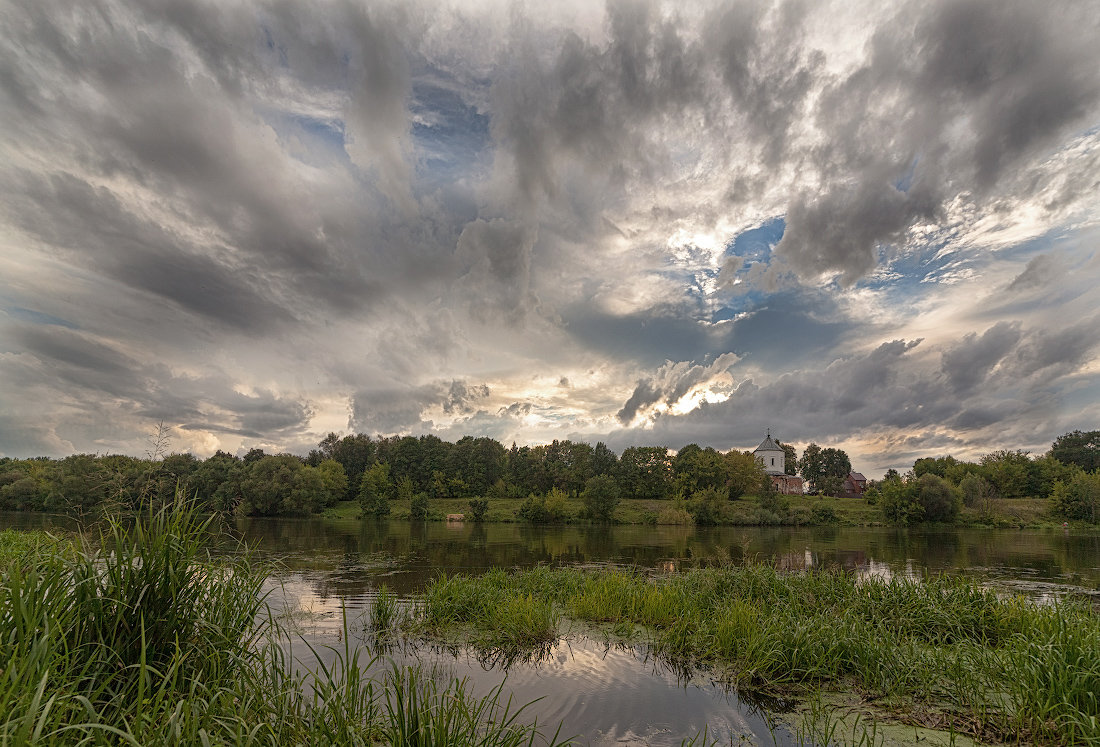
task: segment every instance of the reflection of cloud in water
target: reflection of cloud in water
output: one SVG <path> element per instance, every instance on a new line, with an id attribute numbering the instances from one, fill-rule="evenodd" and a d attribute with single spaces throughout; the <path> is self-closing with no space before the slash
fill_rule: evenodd
<path id="1" fill-rule="evenodd" d="M 645 743 L 651 745 L 676 745 L 706 728 L 710 736 L 735 743 L 745 734 L 754 743 L 773 743 L 769 726 L 761 710 L 700 674 L 685 680 L 681 673 L 653 656 L 645 645 L 615 646 L 581 636 L 572 636 L 548 646 L 537 659 L 525 661 L 478 652 L 470 648 L 398 642 L 384 650 L 385 655 L 374 661 L 370 672 L 379 678 L 392 662 L 402 665 L 417 665 L 442 683 L 465 678 L 474 695 L 482 697 L 504 682 L 504 692 L 520 704 L 538 700 L 523 712 L 522 720 L 552 726 L 563 723 L 562 735 L 581 734 L 581 744 Z M 289 578 L 268 585 L 272 610 L 284 610 L 283 618 L 292 621 L 291 640 L 284 644 L 303 668 L 315 668 L 317 656 L 329 665 L 346 646 L 377 651 L 366 628 L 369 605 L 376 593 L 364 594 L 360 611 L 342 609 L 340 598 L 316 595 L 312 582 L 304 578 Z M 786 733 L 776 734 L 779 745 L 789 742 Z M 349 640 L 342 639 L 346 628 Z"/>

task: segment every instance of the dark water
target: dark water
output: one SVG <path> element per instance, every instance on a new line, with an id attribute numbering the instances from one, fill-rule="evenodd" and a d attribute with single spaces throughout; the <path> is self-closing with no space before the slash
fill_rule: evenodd
<path id="1" fill-rule="evenodd" d="M 328 658 L 347 643 L 367 645 L 363 616 L 381 584 L 408 598 L 438 574 L 479 573 L 494 567 L 521 568 L 539 565 L 594 566 L 613 564 L 670 572 L 691 567 L 756 559 L 774 562 L 783 568 L 840 567 L 860 575 L 917 577 L 928 572 L 964 573 L 1005 592 L 1024 594 L 1043 604 L 1066 594 L 1085 594 L 1100 604 L 1100 534 L 1011 530 L 904 530 L 881 528 L 532 527 L 528 526 L 289 519 L 246 519 L 224 527 L 231 536 L 242 539 L 279 568 L 270 581 L 273 602 L 285 600 L 288 619 L 300 635 Z M 563 735 L 580 735 L 589 744 L 677 744 L 705 728 L 724 744 L 792 744 L 792 732 L 772 719 L 775 709 L 741 699 L 710 681 L 705 672 L 684 674 L 650 657 L 644 645 L 613 647 L 575 632 L 535 661 L 508 663 L 465 650 L 452 651 L 422 647 L 390 650 L 387 657 L 400 662 L 419 662 L 444 679 L 465 677 L 478 695 L 502 683 L 520 704 L 542 697 L 524 715 L 542 724 L 563 722 Z M 0 527 L 47 528 L 59 520 L 39 515 L 0 513 Z M 307 651 L 300 638 L 294 654 Z"/>

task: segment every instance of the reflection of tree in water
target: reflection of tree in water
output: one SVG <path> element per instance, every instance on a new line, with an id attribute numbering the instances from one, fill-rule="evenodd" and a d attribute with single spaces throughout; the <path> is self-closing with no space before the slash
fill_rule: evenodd
<path id="1" fill-rule="evenodd" d="M 480 573 L 492 567 L 528 567 L 538 565 L 581 565 L 607 562 L 646 568 L 683 569 L 701 565 L 762 561 L 805 567 L 808 549 L 811 566 L 882 572 L 970 572 L 1061 583 L 1073 583 L 1095 590 L 1100 583 L 1100 572 L 1094 559 L 1100 555 L 1100 535 L 1041 531 L 970 529 L 792 527 L 573 526 L 543 527 L 519 524 L 476 524 L 446 525 L 441 522 L 412 523 L 400 520 L 337 521 L 252 518 L 225 525 L 226 537 L 258 547 L 261 556 L 279 559 L 285 568 L 309 574 L 319 594 L 364 595 L 383 582 L 402 596 L 416 593 L 437 574 Z"/>

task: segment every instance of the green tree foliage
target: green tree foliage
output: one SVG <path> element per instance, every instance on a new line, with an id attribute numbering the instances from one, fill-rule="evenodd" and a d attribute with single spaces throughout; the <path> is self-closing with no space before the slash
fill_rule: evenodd
<path id="1" fill-rule="evenodd" d="M 553 488 L 544 495 L 532 494 L 522 503 L 518 511 L 518 516 L 525 521 L 536 524 L 560 523 L 567 518 L 567 496 L 565 492 L 557 488 Z"/>
<path id="2" fill-rule="evenodd" d="M 1051 498 L 1053 510 L 1058 514 L 1067 518 L 1084 520 L 1095 524 L 1100 523 L 1100 471 L 1089 473 L 1079 469 L 1067 480 L 1057 482 L 1053 490 Z"/>
<path id="3" fill-rule="evenodd" d="M 695 444 L 689 444 L 677 452 L 671 463 L 675 487 L 687 496 L 708 488 L 727 491 L 729 482 L 729 468 L 722 454 L 710 447 L 704 449 Z"/>
<path id="4" fill-rule="evenodd" d="M 810 443 L 805 450 L 802 457 L 798 462 L 799 472 L 806 481 L 812 492 L 825 492 L 824 487 L 839 492 L 839 487 L 836 481 L 826 481 L 827 477 L 838 478 L 841 482 L 851 471 L 851 464 L 848 455 L 842 450 L 830 447 L 823 448 L 814 443 Z"/>
<path id="5" fill-rule="evenodd" d="M 869 498 L 881 506 L 884 515 L 887 520 L 900 525 L 909 525 L 919 523 L 924 520 L 924 508 L 917 499 L 917 485 L 915 480 L 904 480 L 899 478 L 895 479 L 884 480 L 869 491 Z"/>
<path id="6" fill-rule="evenodd" d="M 43 507 L 47 511 L 78 514 L 88 513 L 108 498 L 110 475 L 97 458 L 89 454 L 78 454 L 67 457 L 57 462 L 48 479 L 49 483 Z"/>
<path id="7" fill-rule="evenodd" d="M 620 490 L 617 482 L 610 475 L 598 475 L 588 479 L 581 495 L 588 516 L 594 520 L 602 522 L 612 522 L 614 512 L 620 501 Z"/>
<path id="8" fill-rule="evenodd" d="M 331 460 L 340 464 L 344 471 L 346 479 L 345 491 L 339 500 L 353 500 L 356 496 L 362 475 L 375 460 L 376 445 L 369 436 L 362 434 L 347 435 L 343 437 L 331 432 L 320 443 L 316 456 L 312 452 L 308 461 L 314 466 L 319 466 L 322 461 Z"/>
<path id="9" fill-rule="evenodd" d="M 427 519 L 429 514 L 429 497 L 427 493 L 423 492 L 419 492 L 414 495 L 410 502 L 410 512 L 409 519 L 419 521 Z"/>
<path id="10" fill-rule="evenodd" d="M 784 467 L 784 472 L 788 475 L 796 475 L 798 468 L 798 459 L 797 452 L 794 446 L 789 444 L 783 443 L 777 440 L 776 443 L 785 452 Z"/>
<path id="11" fill-rule="evenodd" d="M 614 475 L 618 467 L 618 456 L 602 441 L 597 443 L 593 450 L 592 457 L 592 471 L 593 475 Z"/>
<path id="12" fill-rule="evenodd" d="M 389 474 L 389 465 L 376 462 L 364 472 L 360 482 L 359 502 L 363 513 L 378 516 L 382 516 L 390 513 L 390 502 L 397 492 Z"/>
<path id="13" fill-rule="evenodd" d="M 241 482 L 242 501 L 239 508 L 242 513 L 253 515 L 268 515 L 306 513 L 314 501 L 303 495 L 301 490 L 311 488 L 309 479 L 303 481 L 302 471 L 307 468 L 300 459 L 292 455 L 262 456 L 248 464 Z"/>
<path id="14" fill-rule="evenodd" d="M 726 491 L 713 488 L 706 488 L 693 494 L 687 505 L 687 510 L 691 515 L 696 525 L 705 526 L 715 525 L 721 522 L 725 508 L 728 502 Z"/>
<path id="15" fill-rule="evenodd" d="M 619 484 L 626 497 L 640 499 L 664 499 L 669 497 L 672 491 L 672 462 L 666 447 L 631 447 L 623 451 L 619 461 Z"/>
<path id="16" fill-rule="evenodd" d="M 220 450 L 201 463 L 191 476 L 191 485 L 200 506 L 216 511 L 233 512 L 242 501 L 241 484 L 244 472 L 244 466 L 241 460 L 234 456 Z"/>
<path id="17" fill-rule="evenodd" d="M 746 451 L 731 450 L 722 457 L 726 468 L 727 482 L 726 486 L 727 496 L 731 499 L 736 499 L 746 495 L 763 493 L 771 490 L 771 482 L 763 467 L 756 459 L 752 452 Z"/>
<path id="18" fill-rule="evenodd" d="M 1059 437 L 1054 441 L 1050 452 L 1050 456 L 1062 463 L 1068 465 L 1074 465 L 1087 472 L 1092 472 L 1100 469 L 1100 430 L 1084 432 L 1075 430 Z"/>
<path id="19" fill-rule="evenodd" d="M 991 484 L 977 473 L 967 473 L 959 483 L 958 487 L 962 497 L 964 505 L 968 507 L 977 507 L 986 505 L 995 496 L 995 492 Z"/>
<path id="20" fill-rule="evenodd" d="M 983 468 L 983 476 L 992 484 L 1000 498 L 1022 498 L 1041 494 L 1041 473 L 1026 451 L 1016 451 L 1000 450 L 981 457 L 980 463 Z"/>
<path id="21" fill-rule="evenodd" d="M 926 474 L 917 479 L 917 499 L 923 510 L 924 521 L 953 523 L 957 517 L 961 502 L 957 490 L 945 479 L 933 474 Z"/>
<path id="22" fill-rule="evenodd" d="M 324 507 L 331 506 L 343 499 L 347 492 L 348 478 L 342 465 L 335 460 L 327 459 L 311 469 L 315 469 L 320 481 L 322 493 L 320 497 L 320 505 Z"/>

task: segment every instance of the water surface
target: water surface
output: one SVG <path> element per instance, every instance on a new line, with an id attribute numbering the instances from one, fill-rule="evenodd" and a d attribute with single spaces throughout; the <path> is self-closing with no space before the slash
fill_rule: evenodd
<path id="1" fill-rule="evenodd" d="M 1066 594 L 1085 595 L 1100 603 L 1100 535 L 1055 530 L 903 529 L 884 528 L 535 527 L 517 524 L 412 523 L 398 520 L 238 519 L 223 527 L 228 539 L 242 540 L 277 568 L 268 585 L 275 606 L 285 604 L 299 636 L 293 653 L 308 654 L 304 639 L 328 659 L 346 647 L 373 644 L 364 627 L 366 611 L 382 584 L 408 600 L 439 574 L 476 574 L 495 567 L 619 565 L 666 573 L 698 566 L 761 560 L 792 570 L 834 566 L 862 576 L 911 577 L 940 572 L 969 575 L 1005 593 L 1020 593 L 1044 604 Z M 534 661 L 507 662 L 469 650 L 426 646 L 392 648 L 378 664 L 419 662 L 441 678 L 464 677 L 479 696 L 502 683 L 520 704 L 540 698 L 523 715 L 542 724 L 563 724 L 563 735 L 581 735 L 582 743 L 674 745 L 706 728 L 724 744 L 793 744 L 791 731 L 773 720 L 775 709 L 726 690 L 704 672 L 682 673 L 653 658 L 644 643 L 616 647 L 573 630 Z M 43 528 L 72 526 L 63 520 L 37 514 L 0 514 L 0 527 Z"/>

